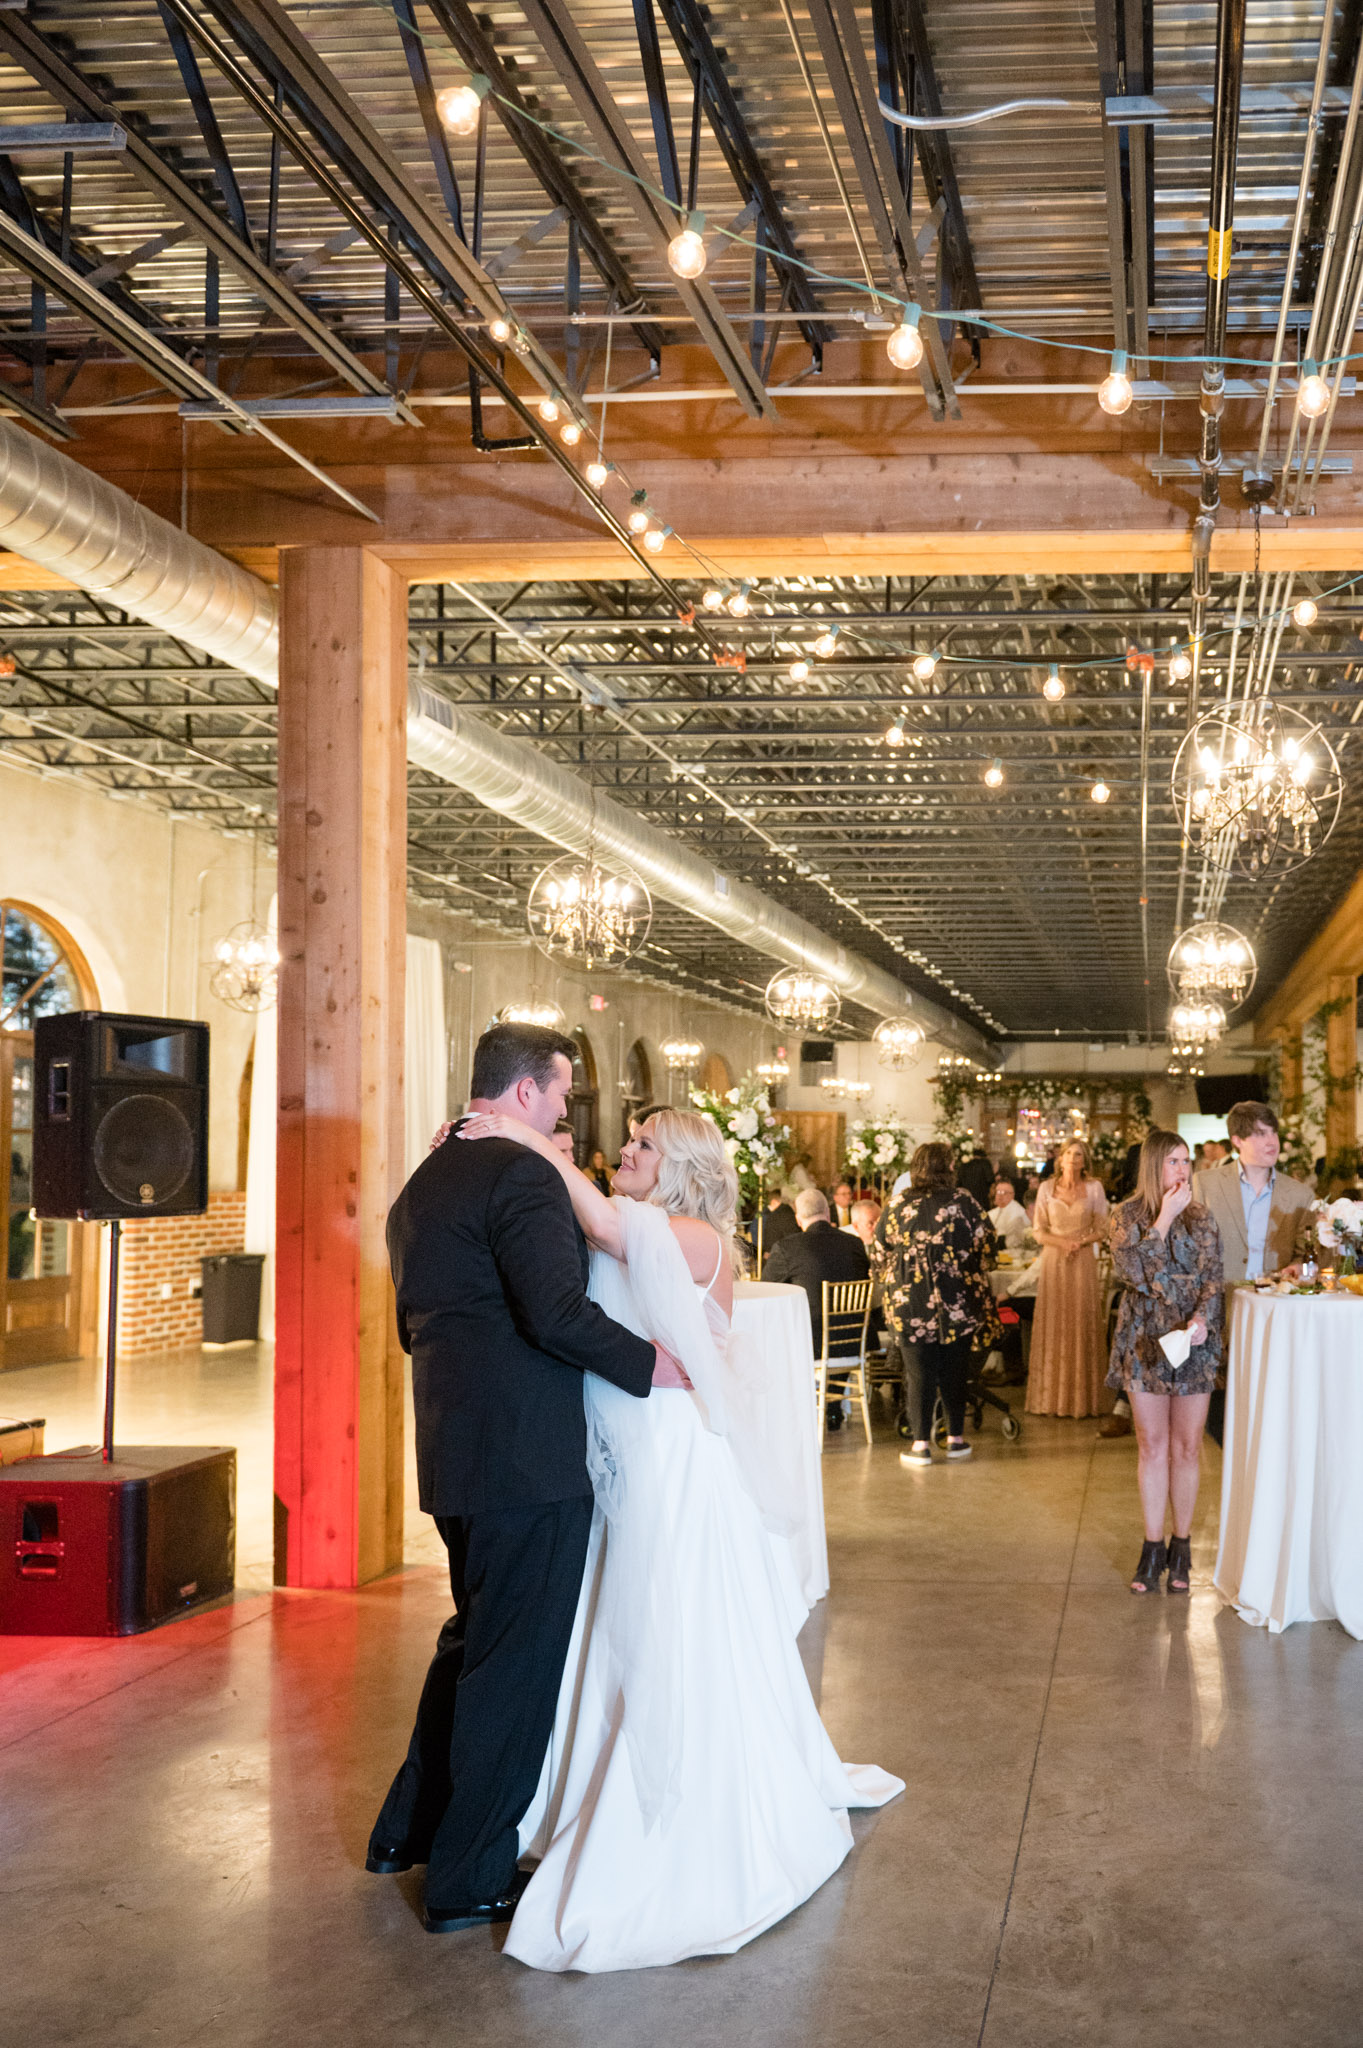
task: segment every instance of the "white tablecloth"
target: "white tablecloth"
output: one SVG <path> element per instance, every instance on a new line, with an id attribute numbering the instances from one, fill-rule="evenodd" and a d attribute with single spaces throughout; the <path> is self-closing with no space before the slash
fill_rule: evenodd
<path id="1" fill-rule="evenodd" d="M 808 1297 L 800 1287 L 766 1282 L 738 1282 L 735 1287 L 733 1325 L 751 1347 L 774 1409 L 773 1437 L 788 1448 L 785 1460 L 795 1529 L 788 1539 L 795 1571 L 806 1604 L 811 1606 L 828 1592 L 829 1583 L 812 1341 Z"/>
<path id="2" fill-rule="evenodd" d="M 1353 1637 L 1363 1639 L 1363 1300 L 1352 1296 L 1274 1297 L 1239 1288 L 1233 1294 L 1221 1508 L 1221 1532 L 1214 1584 L 1247 1622 L 1278 1632 L 1299 1620 L 1337 1619 Z"/>

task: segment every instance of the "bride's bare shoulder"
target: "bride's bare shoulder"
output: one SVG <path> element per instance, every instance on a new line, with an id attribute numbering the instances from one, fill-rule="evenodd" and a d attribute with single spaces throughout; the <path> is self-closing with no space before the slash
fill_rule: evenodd
<path id="1" fill-rule="evenodd" d="M 669 1225 L 683 1253 L 692 1277 L 703 1284 L 709 1281 L 714 1271 L 719 1238 L 711 1225 L 697 1218 L 669 1214 Z"/>

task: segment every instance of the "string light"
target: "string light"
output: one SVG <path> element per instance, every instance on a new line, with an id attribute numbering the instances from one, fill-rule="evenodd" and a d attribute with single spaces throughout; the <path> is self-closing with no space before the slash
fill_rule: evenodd
<path id="1" fill-rule="evenodd" d="M 926 682 L 934 675 L 939 657 L 939 650 L 920 653 L 915 658 L 912 665 L 913 673 L 918 680 Z"/>
<path id="2" fill-rule="evenodd" d="M 511 341 L 513 333 L 512 324 L 504 318 L 498 317 L 492 320 L 489 326 L 489 337 L 501 346 Z"/>
<path id="3" fill-rule="evenodd" d="M 672 531 L 671 527 L 648 527 L 643 536 L 644 547 L 650 552 L 660 553 Z"/>
<path id="4" fill-rule="evenodd" d="M 750 609 L 749 596 L 750 584 L 746 580 L 727 599 L 727 609 L 731 616 L 739 618 L 747 616 Z"/>
<path id="5" fill-rule="evenodd" d="M 585 475 L 588 482 L 598 492 L 604 489 L 611 471 L 611 466 L 597 458 L 587 464 Z"/>
<path id="6" fill-rule="evenodd" d="M 705 610 L 715 613 L 724 607 L 724 594 L 722 590 L 711 585 L 704 592 L 702 598 L 702 604 Z"/>
<path id="7" fill-rule="evenodd" d="M 629 530 L 636 535 L 644 533 L 650 525 L 650 514 L 640 505 L 636 505 L 629 513 L 627 523 Z"/>
<path id="8" fill-rule="evenodd" d="M 923 358 L 924 348 L 919 326 L 922 308 L 916 303 L 911 303 L 906 309 L 899 324 L 892 331 L 887 340 L 887 352 L 892 363 L 896 368 L 911 369 L 917 366 Z"/>
<path id="9" fill-rule="evenodd" d="M 1181 647 L 1175 649 L 1170 658 L 1169 671 L 1172 680 L 1181 681 L 1187 680 L 1191 676 L 1193 665 L 1191 656 L 1187 650 Z"/>
<path id="10" fill-rule="evenodd" d="M 1058 665 L 1051 664 L 1048 675 L 1042 687 L 1042 694 L 1046 701 L 1054 703 L 1062 700 L 1066 693 L 1066 686 L 1059 672 Z"/>
<path id="11" fill-rule="evenodd" d="M 687 225 L 669 242 L 667 253 L 669 265 L 675 274 L 684 280 L 694 280 L 706 270 L 708 260 L 706 247 L 701 230 L 704 225 L 704 214 L 692 214 Z"/>
<path id="12" fill-rule="evenodd" d="M 835 653 L 839 628 L 835 627 L 825 628 L 815 641 L 813 650 L 816 655 L 826 658 L 831 656 Z"/>
<path id="13" fill-rule="evenodd" d="M 546 424 L 553 424 L 559 417 L 559 408 L 555 400 L 549 396 L 540 400 L 537 407 L 540 417 Z"/>
<path id="14" fill-rule="evenodd" d="M 1318 604 L 1309 596 L 1304 596 L 1293 606 L 1292 617 L 1295 624 L 1302 629 L 1308 629 L 1316 623 L 1319 615 Z"/>
<path id="15" fill-rule="evenodd" d="M 893 748 L 901 748 L 905 742 L 905 732 L 902 723 L 897 720 L 887 728 L 884 737 L 886 744 Z"/>
<path id="16" fill-rule="evenodd" d="M 1090 797 L 1093 802 L 1100 805 L 1108 802 L 1111 793 L 1108 785 L 1100 778 L 1093 783 L 1090 792 Z"/>
<path id="17" fill-rule="evenodd" d="M 1001 758 L 995 757 L 985 771 L 983 778 L 986 785 L 991 788 L 999 788 L 1004 782 L 1004 773 Z"/>
<path id="18" fill-rule="evenodd" d="M 442 124 L 450 133 L 460 136 L 472 136 L 477 129 L 482 109 L 482 102 L 490 90 L 490 81 L 485 75 L 475 74 L 466 85 L 445 88 L 436 95 L 435 104 L 437 115 Z"/>
<path id="19" fill-rule="evenodd" d="M 1296 402 L 1298 412 L 1306 419 L 1313 420 L 1322 416 L 1328 408 L 1330 397 L 1329 388 L 1314 359 L 1308 358 L 1302 364 L 1302 376 L 1298 386 Z"/>
<path id="20" fill-rule="evenodd" d="M 1133 402 L 1134 392 L 1127 370 L 1127 352 L 1121 348 L 1112 352 L 1108 374 L 1099 387 L 1097 396 L 1100 406 L 1109 415 L 1120 416 L 1128 410 Z"/>
<path id="21" fill-rule="evenodd" d="M 576 446 L 582 438 L 582 428 L 578 422 L 569 419 L 560 430 L 560 437 L 564 444 L 570 447 Z"/>
<path id="22" fill-rule="evenodd" d="M 790 680 L 798 684 L 807 681 L 810 673 L 809 663 L 802 659 L 797 659 L 791 663 L 788 671 Z"/>

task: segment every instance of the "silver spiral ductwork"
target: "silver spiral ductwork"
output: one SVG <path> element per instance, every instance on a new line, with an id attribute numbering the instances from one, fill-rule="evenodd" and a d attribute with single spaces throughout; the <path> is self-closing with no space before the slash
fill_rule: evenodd
<path id="1" fill-rule="evenodd" d="M 763 954 L 821 975 L 847 1000 L 881 1017 L 903 1014 L 913 1002 L 915 1018 L 936 1041 L 982 1057 L 989 1049 L 981 1034 L 951 1014 L 914 998 L 897 980 L 756 889 L 728 877 L 688 847 L 599 794 L 525 742 L 500 733 L 473 714 L 413 680 L 409 682 L 408 757 L 413 763 L 467 791 L 487 806 L 570 851 L 583 854 L 591 841 L 602 856 L 629 864 L 656 895 L 702 919 Z"/>
<path id="2" fill-rule="evenodd" d="M 264 582 L 139 505 L 127 493 L 0 418 L 0 543 L 29 561 L 61 573 L 82 588 L 272 686 L 278 679 L 278 610 L 275 592 Z"/>
<path id="3" fill-rule="evenodd" d="M 880 1017 L 901 1014 L 914 1000 L 898 981 L 759 891 L 729 878 L 683 844 L 592 790 L 526 742 L 508 737 L 416 682 L 409 684 L 408 759 L 564 849 L 583 853 L 589 843 L 636 869 L 654 894 L 710 923 L 758 952 L 826 977 L 846 1000 Z M 278 598 L 271 586 L 137 504 L 129 495 L 0 417 L 0 544 L 273 688 L 278 684 Z M 914 1015 L 934 1040 L 981 1057 L 991 1050 L 981 1034 L 943 1009 L 919 1000 Z"/>

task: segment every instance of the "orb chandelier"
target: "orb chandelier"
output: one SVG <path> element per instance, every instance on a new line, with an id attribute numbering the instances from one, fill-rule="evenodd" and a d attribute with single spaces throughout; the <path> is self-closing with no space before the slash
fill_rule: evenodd
<path id="1" fill-rule="evenodd" d="M 820 1088 L 828 1100 L 838 1101 L 846 1099 L 849 1092 L 849 1083 L 837 1076 L 825 1076 L 820 1079 Z"/>
<path id="2" fill-rule="evenodd" d="M 1212 712 L 1201 718 L 1183 740 L 1173 770 L 1173 797 L 1180 816 L 1186 818 L 1192 845 L 1220 869 L 1235 865 L 1253 880 L 1272 867 L 1276 875 L 1288 873 L 1316 854 L 1334 829 L 1341 807 L 1343 780 L 1338 761 L 1321 727 L 1293 709 L 1262 700 L 1235 718 Z"/>
<path id="3" fill-rule="evenodd" d="M 555 1003 L 539 1000 L 532 996 L 529 1000 L 509 1003 L 496 1014 L 495 1022 L 499 1024 L 513 1023 L 533 1025 L 542 1028 L 566 1032 L 567 1019 L 563 1010 Z"/>
<path id="4" fill-rule="evenodd" d="M 1257 976 L 1257 964 L 1251 942 L 1230 925 L 1207 920 L 1186 928 L 1174 941 L 1168 957 L 1167 970 L 1170 987 L 1177 999 L 1192 1002 L 1210 999 L 1232 1009 L 1247 1000 Z"/>
<path id="5" fill-rule="evenodd" d="M 527 903 L 527 920 L 532 938 L 540 951 L 555 960 L 586 969 L 622 965 L 645 944 L 651 922 L 652 906 L 648 890 L 639 876 L 624 866 L 603 867 L 590 848 L 585 856 L 567 855 L 546 866 L 533 882 Z"/>
<path id="6" fill-rule="evenodd" d="M 1205 1076 L 1205 1069 L 1198 1054 L 1190 1050 L 1171 1045 L 1169 1061 L 1166 1070 L 1167 1076 L 1174 1080 L 1193 1079 Z"/>
<path id="7" fill-rule="evenodd" d="M 757 1076 L 769 1085 L 776 1085 L 788 1078 L 790 1071 L 789 1064 L 784 1058 L 776 1058 L 770 1061 L 759 1064 L 756 1069 Z"/>
<path id="8" fill-rule="evenodd" d="M 1181 1002 L 1171 1012 L 1169 1023 L 1170 1044 L 1177 1049 L 1186 1049 L 1200 1055 L 1207 1046 L 1216 1042 L 1226 1027 L 1226 1013 L 1217 1003 L 1204 1001 L 1195 1003 Z"/>
<path id="9" fill-rule="evenodd" d="M 703 1049 L 699 1043 L 678 1038 L 664 1041 L 659 1049 L 669 1070 L 678 1072 L 689 1070 L 697 1065 L 702 1055 Z"/>
<path id="10" fill-rule="evenodd" d="M 251 918 L 231 928 L 214 946 L 215 965 L 210 978 L 210 990 L 215 997 L 229 1007 L 245 1013 L 255 1013 L 273 1007 L 277 1000 L 277 972 L 280 957 L 275 937 L 268 929 Z"/>
<path id="11" fill-rule="evenodd" d="M 872 1035 L 880 1065 L 898 1071 L 904 1071 L 915 1065 L 921 1057 L 926 1043 L 926 1034 L 921 1026 L 904 1018 L 886 1018 L 877 1025 Z"/>
<path id="12" fill-rule="evenodd" d="M 847 1097 L 855 1103 L 861 1104 L 870 1096 L 872 1084 L 864 1080 L 847 1081 L 845 1090 Z"/>
<path id="13" fill-rule="evenodd" d="M 772 977 L 764 994 L 767 1012 L 776 1022 L 798 1028 L 819 1030 L 834 1024 L 840 1015 L 841 999 L 836 989 L 827 981 L 815 975 L 783 969 Z"/>

